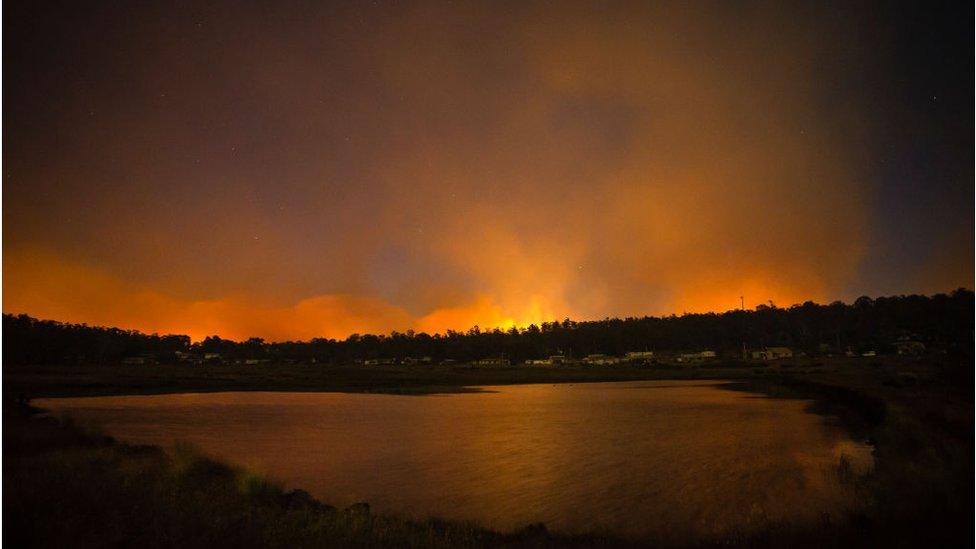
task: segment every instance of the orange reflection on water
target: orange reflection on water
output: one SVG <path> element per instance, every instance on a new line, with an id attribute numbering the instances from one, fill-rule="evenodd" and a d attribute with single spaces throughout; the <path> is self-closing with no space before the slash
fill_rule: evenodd
<path id="1" fill-rule="evenodd" d="M 819 417 L 805 412 L 806 401 L 772 399 L 720 389 L 707 382 L 634 382 L 488 387 L 490 392 L 422 397 L 328 393 L 230 393 L 41 400 L 37 405 L 96 423 L 122 440 L 167 445 L 183 439 L 197 445 L 203 450 L 307 490 L 324 501 L 339 506 L 367 500 L 376 510 L 420 518 L 431 516 L 469 520 L 504 530 L 539 521 L 566 533 L 606 528 L 621 535 L 689 541 L 736 531 L 746 532 L 776 523 L 807 524 L 845 512 L 856 504 L 837 472 L 842 453 L 861 466 L 871 466 L 870 447 L 855 442 Z"/>

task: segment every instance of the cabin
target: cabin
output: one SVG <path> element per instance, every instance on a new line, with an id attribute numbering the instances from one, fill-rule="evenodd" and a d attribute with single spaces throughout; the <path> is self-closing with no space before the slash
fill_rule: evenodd
<path id="1" fill-rule="evenodd" d="M 510 366 L 510 360 L 505 358 L 485 358 L 474 361 L 472 364 L 483 366 Z"/>
<path id="2" fill-rule="evenodd" d="M 794 355 L 793 351 L 789 348 L 785 347 L 768 347 L 766 350 L 767 356 L 767 360 L 773 360 L 787 358 L 792 358 Z"/>
<path id="3" fill-rule="evenodd" d="M 768 347 L 763 350 L 752 351 L 752 358 L 756 360 L 774 360 L 788 358 L 793 358 L 794 354 L 790 348 L 784 347 Z"/>
<path id="4" fill-rule="evenodd" d="M 377 358 L 373 359 L 366 359 L 363 364 L 367 366 L 374 365 L 392 365 L 396 364 L 396 360 L 392 358 Z"/>
<path id="5" fill-rule="evenodd" d="M 699 362 L 717 358 L 717 353 L 708 349 L 704 351 L 689 353 L 683 353 L 679 354 L 676 360 L 680 363 L 684 363 Z"/>
<path id="6" fill-rule="evenodd" d="M 183 362 L 187 362 L 195 364 L 199 364 L 203 361 L 203 357 L 199 354 L 187 352 L 177 351 L 176 350 L 175 355 L 178 361 Z"/>
<path id="7" fill-rule="evenodd" d="M 900 338 L 899 340 L 893 343 L 893 345 L 898 355 L 906 355 L 911 356 L 924 354 L 925 350 L 925 346 L 922 342 L 905 338 Z"/>
<path id="8" fill-rule="evenodd" d="M 621 363 L 621 359 L 603 354 L 591 354 L 583 359 L 583 364 L 594 365 L 612 365 Z"/>
<path id="9" fill-rule="evenodd" d="M 641 364 L 646 365 L 654 363 L 654 353 L 650 351 L 632 351 L 625 354 L 624 360 L 636 364 Z"/>

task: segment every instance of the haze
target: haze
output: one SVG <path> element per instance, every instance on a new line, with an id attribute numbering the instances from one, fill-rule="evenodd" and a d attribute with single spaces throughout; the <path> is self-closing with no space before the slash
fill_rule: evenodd
<path id="1" fill-rule="evenodd" d="M 60 7 L 56 16 L 26 3 L 4 10 L 12 24 L 5 38 L 3 311 L 61 320 L 204 337 L 293 339 L 408 330 L 434 332 L 536 323 L 555 319 L 719 311 L 771 301 L 779 305 L 892 293 L 945 291 L 973 285 L 972 49 L 968 17 L 960 17 L 959 35 L 936 36 L 926 22 L 956 18 L 951 11 L 918 13 L 886 5 L 850 8 L 788 3 L 694 6 L 683 3 L 506 3 L 325 5 L 315 2 L 260 8 L 220 2 L 204 6 Z"/>

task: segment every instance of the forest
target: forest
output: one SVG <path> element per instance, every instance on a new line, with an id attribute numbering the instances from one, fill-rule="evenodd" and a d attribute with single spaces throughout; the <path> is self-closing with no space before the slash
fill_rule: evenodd
<path id="1" fill-rule="evenodd" d="M 319 338 L 301 342 L 267 342 L 257 337 L 235 342 L 213 335 L 195 343 L 186 335 L 147 334 L 136 331 L 36 319 L 26 315 L 3 314 L 3 360 L 8 364 L 118 364 L 130 357 L 143 357 L 152 362 L 169 363 L 190 356 L 220 355 L 220 360 L 256 360 L 313 362 L 323 364 L 346 364 L 377 358 L 429 357 L 432 363 L 449 359 L 460 362 L 489 357 L 503 357 L 515 362 L 558 354 L 577 358 L 593 353 L 620 355 L 630 351 L 652 351 L 659 353 L 711 350 L 726 358 L 740 358 L 743 349 L 761 349 L 768 346 L 784 346 L 811 356 L 852 352 L 894 353 L 897 340 L 919 341 L 928 351 L 971 355 L 974 341 L 974 293 L 962 288 L 949 294 L 896 296 L 875 298 L 861 297 L 849 305 L 839 301 L 826 305 L 808 302 L 783 308 L 771 303 L 749 310 L 661 317 L 617 318 L 589 321 L 562 320 L 504 330 L 473 327 L 465 332 L 449 331 L 444 334 L 393 332 L 387 335 L 353 334 L 343 340 Z"/>

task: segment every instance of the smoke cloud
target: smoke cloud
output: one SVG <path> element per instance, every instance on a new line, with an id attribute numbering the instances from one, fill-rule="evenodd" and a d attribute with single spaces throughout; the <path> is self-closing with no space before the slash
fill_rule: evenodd
<path id="1" fill-rule="evenodd" d="M 450 7 L 430 6 L 173 12 L 133 15 L 128 32 L 108 31 L 104 46 L 88 45 L 72 87 L 46 133 L 26 131 L 5 159 L 14 176 L 4 182 L 4 312 L 162 332 L 287 340 L 412 329 L 429 332 L 530 324 L 555 319 L 719 311 L 771 301 L 781 305 L 843 297 L 864 258 L 873 189 L 864 166 L 871 127 L 861 114 L 863 97 L 837 89 L 868 61 L 851 50 L 851 25 L 815 11 L 690 6 L 680 2 L 638 7 L 607 2 L 584 7 L 475 4 Z M 54 87 L 50 76 L 37 76 L 32 85 Z M 74 28 L 64 41 L 92 38 Z"/>

